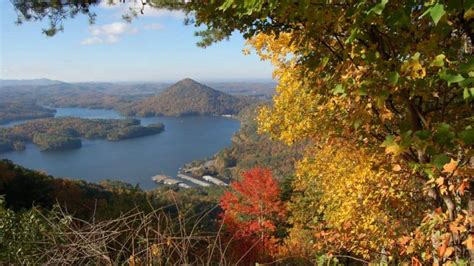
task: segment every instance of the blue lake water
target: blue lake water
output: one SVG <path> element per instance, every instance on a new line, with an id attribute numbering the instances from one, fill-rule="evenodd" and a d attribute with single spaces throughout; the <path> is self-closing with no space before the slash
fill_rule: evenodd
<path id="1" fill-rule="evenodd" d="M 151 189 L 157 186 L 150 178 L 155 175 L 160 174 L 175 176 L 179 168 L 190 161 L 209 157 L 230 144 L 232 135 L 239 129 L 240 125 L 238 121 L 227 118 L 212 116 L 194 116 L 190 117 L 164 117 L 140 118 L 142 125 L 159 122 L 165 124 L 165 131 L 157 135 L 117 141 L 97 140 L 83 140 L 81 149 L 62 151 L 42 152 L 33 144 L 28 144 L 24 151 L 16 152 L 0 153 L 0 158 L 9 159 L 25 167 L 44 171 L 57 177 L 64 177 L 76 179 L 82 179 L 93 182 L 97 182 L 106 179 L 121 180 L 133 184 L 138 184 L 145 189 Z M 82 108 L 57 108 L 56 117 L 69 116 L 88 118 L 109 118 L 116 119 L 123 117 L 113 110 L 94 110 Z"/>

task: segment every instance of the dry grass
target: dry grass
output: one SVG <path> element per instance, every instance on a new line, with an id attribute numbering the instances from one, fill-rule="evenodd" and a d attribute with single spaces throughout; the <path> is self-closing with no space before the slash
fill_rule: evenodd
<path id="1" fill-rule="evenodd" d="M 175 203 L 146 213 L 135 208 L 115 219 L 96 222 L 93 216 L 90 221 L 80 220 L 69 215 L 62 209 L 47 216 L 38 210 L 33 210 L 41 216 L 51 230 L 43 235 L 41 242 L 33 243 L 36 248 L 34 254 L 30 254 L 20 260 L 33 262 L 37 264 L 92 264 L 111 265 L 128 263 L 132 265 L 235 265 L 239 261 L 229 261 L 228 251 L 233 239 L 224 241 L 222 237 L 223 225 L 218 223 L 214 231 L 205 231 L 203 223 L 218 206 L 212 208 L 197 214 L 187 216 L 181 211 L 179 205 Z M 177 209 L 177 215 L 172 215 L 168 212 L 169 208 Z"/>

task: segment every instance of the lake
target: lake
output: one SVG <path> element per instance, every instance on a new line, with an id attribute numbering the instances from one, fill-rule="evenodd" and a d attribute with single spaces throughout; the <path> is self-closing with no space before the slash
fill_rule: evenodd
<path id="1" fill-rule="evenodd" d="M 0 153 L 0 158 L 9 159 L 18 164 L 28 168 L 44 171 L 51 175 L 75 179 L 81 179 L 93 182 L 98 182 L 105 179 L 119 180 L 134 184 L 138 184 L 145 189 L 151 189 L 158 186 L 150 178 L 155 175 L 162 174 L 176 176 L 178 169 L 186 163 L 211 156 L 220 150 L 231 144 L 231 137 L 240 127 L 239 121 L 228 118 L 213 116 L 191 116 L 187 117 L 162 117 L 140 118 L 142 125 L 160 122 L 165 125 L 165 131 L 157 135 L 143 137 L 118 141 L 96 140 L 82 140 L 82 148 L 73 150 L 42 152 L 33 144 L 27 144 L 25 151 Z M 57 108 L 56 117 L 71 116 L 86 118 L 102 118 L 113 119 L 124 118 L 120 114 L 112 110 L 95 110 L 83 108 Z"/>

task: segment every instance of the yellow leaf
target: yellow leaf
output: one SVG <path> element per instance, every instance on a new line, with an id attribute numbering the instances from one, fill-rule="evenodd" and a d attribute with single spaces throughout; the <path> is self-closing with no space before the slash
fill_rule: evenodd
<path id="1" fill-rule="evenodd" d="M 457 234 L 462 233 L 466 231 L 466 228 L 462 225 L 458 224 L 458 222 L 454 221 L 449 224 L 449 228 L 450 232 L 455 233 L 453 234 Z"/>
<path id="2" fill-rule="evenodd" d="M 402 147 L 397 144 L 391 144 L 393 145 L 386 146 L 386 148 L 385 150 L 387 154 L 392 154 L 396 156 L 402 153 L 403 150 Z"/>
<path id="3" fill-rule="evenodd" d="M 442 186 L 444 183 L 444 178 L 442 177 L 440 177 L 436 179 L 436 182 L 438 186 Z"/>
<path id="4" fill-rule="evenodd" d="M 452 158 L 451 161 L 443 166 L 443 173 L 447 173 L 449 174 L 454 173 L 457 168 L 458 164 L 457 165 L 457 161 L 453 160 Z"/>
<path id="5" fill-rule="evenodd" d="M 395 164 L 392 168 L 392 169 L 394 172 L 398 172 L 401 171 L 401 166 L 399 164 Z"/>
<path id="6" fill-rule="evenodd" d="M 445 252 L 444 255 L 444 257 L 450 257 L 454 252 L 454 248 L 452 247 L 448 247 Z"/>
<path id="7" fill-rule="evenodd" d="M 468 238 L 462 243 L 468 248 L 466 249 L 473 250 L 474 250 L 474 240 L 473 235 L 469 235 Z"/>

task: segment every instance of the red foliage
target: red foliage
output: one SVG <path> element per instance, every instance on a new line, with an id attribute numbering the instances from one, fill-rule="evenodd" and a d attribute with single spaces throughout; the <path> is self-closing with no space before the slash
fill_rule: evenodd
<path id="1" fill-rule="evenodd" d="M 277 222 L 285 218 L 285 207 L 280 198 L 280 190 L 277 183 L 273 178 L 270 170 L 261 168 L 254 168 L 242 174 L 243 180 L 231 183 L 231 190 L 225 192 L 221 199 L 220 204 L 224 211 L 222 218 L 226 231 L 233 242 L 234 258 L 245 256 L 244 262 L 252 263 L 268 261 L 276 250 L 277 246 L 276 240 L 273 236 L 275 232 Z"/>

